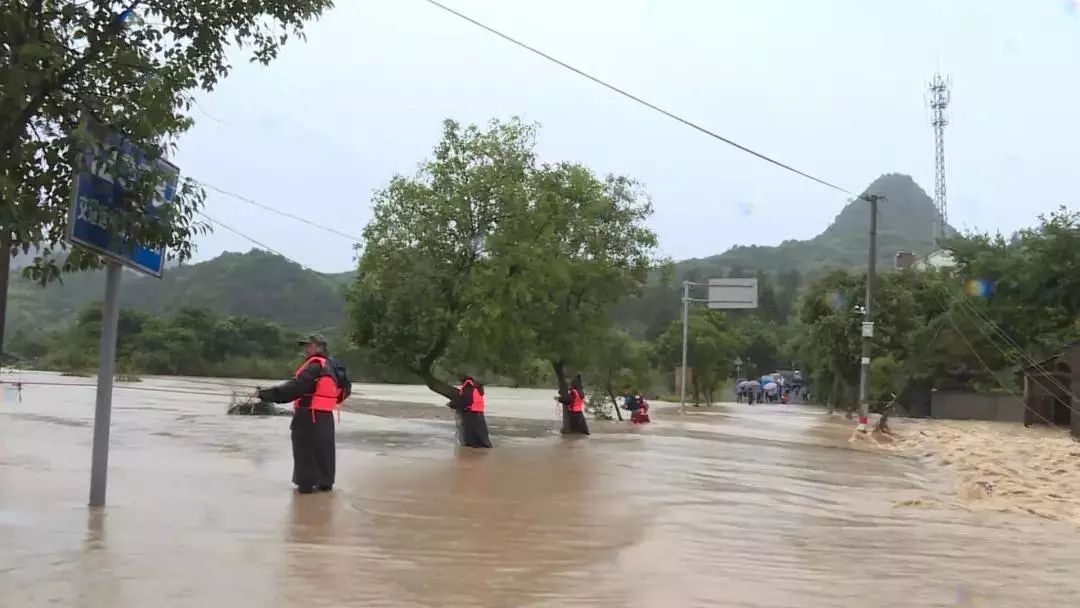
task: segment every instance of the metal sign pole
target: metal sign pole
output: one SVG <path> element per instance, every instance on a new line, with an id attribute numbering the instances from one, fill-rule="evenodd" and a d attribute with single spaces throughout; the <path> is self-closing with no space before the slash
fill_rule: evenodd
<path id="1" fill-rule="evenodd" d="M 100 507 L 105 505 L 111 413 L 111 405 L 115 366 L 119 310 L 119 290 L 122 268 L 119 263 L 111 260 L 107 263 L 105 294 L 101 326 L 100 359 L 97 385 L 92 454 L 90 498 L 89 505 L 93 507 Z"/>
<path id="2" fill-rule="evenodd" d="M 685 413 L 688 355 L 688 314 L 690 301 L 689 297 L 690 281 L 684 281 L 683 305 L 682 318 L 682 358 L 680 396 L 680 413 Z"/>

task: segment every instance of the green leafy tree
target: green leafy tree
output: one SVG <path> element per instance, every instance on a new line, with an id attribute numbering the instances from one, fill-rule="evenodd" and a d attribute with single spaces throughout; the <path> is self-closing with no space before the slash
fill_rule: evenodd
<path id="1" fill-rule="evenodd" d="M 1025 352 L 1047 353 L 1078 337 L 1075 331 L 1076 320 L 1080 315 L 1080 280 L 1073 271 L 1080 263 L 1080 214 L 1062 208 L 1047 216 L 1040 216 L 1039 223 L 1035 228 L 1022 230 L 1007 239 L 1001 235 L 975 234 L 954 238 L 946 243 L 957 265 L 954 272 L 958 283 L 967 289 L 971 306 L 1007 331 Z"/>
<path id="2" fill-rule="evenodd" d="M 732 322 L 743 348 L 738 356 L 743 360 L 743 374 L 748 378 L 756 378 L 786 366 L 781 354 L 783 342 L 781 334 L 782 326 L 775 322 L 766 320 L 756 316 L 747 316 Z"/>
<path id="3" fill-rule="evenodd" d="M 653 208 L 637 183 L 625 177 L 609 177 L 602 181 L 582 165 L 563 163 L 534 169 L 528 177 L 529 208 L 510 229 L 521 235 L 513 240 L 519 245 L 510 263 L 526 270 L 528 289 L 510 290 L 497 288 L 493 299 L 509 293 L 505 306 L 514 311 L 530 334 L 518 339 L 532 345 L 529 351 L 550 362 L 560 390 L 567 388 L 565 365 L 572 361 L 580 370 L 602 351 L 598 347 L 612 328 L 614 309 L 619 300 L 640 293 L 656 263 L 654 254 L 658 237 L 644 224 Z"/>
<path id="4" fill-rule="evenodd" d="M 124 372 L 171 375 L 203 375 L 264 378 L 281 376 L 291 370 L 296 358 L 293 336 L 272 323 L 241 317 L 220 317 L 204 309 L 185 308 L 170 316 L 152 317 L 143 312 L 125 309 L 120 311 L 117 356 L 117 367 Z M 82 372 L 96 367 L 100 337 L 101 307 L 92 305 L 79 312 L 72 325 L 55 333 L 40 344 L 40 358 L 34 363 L 42 368 Z"/>
<path id="5" fill-rule="evenodd" d="M 486 131 L 474 126 L 464 128 L 448 119 L 432 160 L 423 163 L 415 177 L 396 176 L 374 199 L 374 216 L 364 231 L 365 243 L 360 257 L 357 280 L 348 293 L 351 332 L 356 344 L 370 349 L 378 361 L 416 375 L 433 391 L 449 398 L 456 393 L 448 381 L 437 376 L 439 362 L 487 360 L 486 348 L 495 353 L 517 329 L 515 317 L 491 298 L 493 286 L 509 291 L 524 288 L 521 279 L 527 259 L 512 259 L 515 242 L 500 228 L 527 209 L 526 179 L 534 160 L 534 128 L 516 119 L 505 123 L 493 122 Z"/>
<path id="6" fill-rule="evenodd" d="M 707 405 L 713 403 L 716 390 L 729 375 L 734 366 L 734 361 L 743 346 L 737 335 L 729 326 L 723 314 L 707 310 L 695 310 L 690 316 L 688 325 L 687 362 L 691 371 L 689 388 L 695 403 L 700 403 L 703 397 Z M 658 366 L 672 370 L 681 364 L 682 346 L 682 321 L 673 321 L 666 331 L 658 340 L 655 347 L 655 359 Z"/>
<path id="7" fill-rule="evenodd" d="M 89 142 L 80 122 L 87 118 L 123 135 L 152 159 L 168 156 L 178 137 L 194 123 L 188 114 L 196 89 L 211 90 L 231 69 L 227 53 L 233 44 L 250 50 L 253 60 L 268 63 L 290 36 L 302 35 L 302 25 L 333 5 L 330 0 L 272 0 L 261 2 L 221 2 L 213 0 L 8 0 L 0 12 L 0 302 L 5 300 L 10 255 L 37 250 L 37 259 L 26 272 L 44 283 L 59 277 L 60 272 L 98 267 L 98 257 L 78 249 L 58 258 L 57 252 L 67 248 L 64 240 L 75 160 Z M 205 195 L 190 179 L 181 183 L 174 203 L 151 222 L 146 208 L 162 176 L 150 170 L 128 184 L 129 196 L 111 228 L 151 247 L 163 246 L 180 259 L 190 258 L 192 237 L 207 227 L 194 218 Z M 110 173 L 124 169 L 109 163 Z"/>
<path id="8" fill-rule="evenodd" d="M 616 329 L 609 329 L 607 334 L 600 340 L 598 354 L 588 369 L 589 383 L 595 387 L 594 394 L 599 390 L 614 403 L 616 396 L 632 392 L 646 392 L 650 385 L 652 349 L 648 343 L 634 339 L 624 331 Z"/>
<path id="9" fill-rule="evenodd" d="M 353 337 L 386 363 L 414 374 L 436 393 L 453 396 L 451 385 L 438 377 L 438 370 L 465 367 L 517 373 L 530 368 L 537 357 L 549 362 L 564 388 L 564 364 L 571 359 L 584 369 L 613 322 L 613 310 L 620 297 L 634 293 L 644 285 L 653 262 L 656 237 L 644 224 L 652 208 L 636 183 L 622 176 L 599 180 L 587 168 L 572 164 L 538 165 L 534 153 L 535 127 L 516 120 L 491 123 L 487 131 L 447 121 L 433 160 L 423 164 L 415 178 L 397 177 L 375 199 L 375 217 L 367 227 L 357 280 L 349 295 Z"/>

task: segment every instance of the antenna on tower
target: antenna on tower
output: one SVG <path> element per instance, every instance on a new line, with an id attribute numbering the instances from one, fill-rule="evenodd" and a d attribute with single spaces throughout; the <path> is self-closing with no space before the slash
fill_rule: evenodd
<path id="1" fill-rule="evenodd" d="M 947 236 L 946 231 L 948 224 L 946 192 L 944 138 L 944 129 L 948 122 L 946 110 L 950 100 L 950 93 L 951 83 L 948 77 L 944 77 L 939 73 L 935 73 L 929 84 L 930 97 L 928 101 L 931 112 L 931 122 L 935 136 L 935 175 L 934 204 L 937 212 L 934 218 L 932 233 L 932 239 L 935 246 Z"/>

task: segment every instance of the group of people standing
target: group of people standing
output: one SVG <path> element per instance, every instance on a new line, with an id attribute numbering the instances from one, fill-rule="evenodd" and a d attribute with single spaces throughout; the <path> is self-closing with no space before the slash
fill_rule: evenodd
<path id="1" fill-rule="evenodd" d="M 351 383 L 342 364 L 328 355 L 326 339 L 319 335 L 312 335 L 297 343 L 304 347 L 305 359 L 291 379 L 277 386 L 256 391 L 257 397 L 263 402 L 282 403 L 294 402 L 294 412 L 290 426 L 294 468 L 292 480 L 300 494 L 332 491 L 335 481 L 335 413 L 351 392 Z M 462 374 L 457 392 L 446 405 L 456 412 L 459 443 L 463 446 L 477 448 L 492 448 L 485 416 L 486 400 L 484 386 L 470 376 Z M 556 399 L 561 406 L 562 418 L 561 432 L 565 435 L 590 435 L 590 430 L 585 415 L 585 390 L 579 373 L 565 389 L 561 389 Z M 647 403 L 636 408 L 647 416 Z"/>

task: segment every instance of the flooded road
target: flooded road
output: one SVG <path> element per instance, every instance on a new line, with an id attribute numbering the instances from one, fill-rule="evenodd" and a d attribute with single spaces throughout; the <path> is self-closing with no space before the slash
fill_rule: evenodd
<path id="1" fill-rule="evenodd" d="M 1080 535 L 1071 524 L 1021 514 L 896 505 L 951 494 L 953 481 L 943 470 L 917 459 L 849 445 L 850 425 L 798 407 L 733 405 L 682 415 L 658 408 L 652 426 L 595 422 L 589 439 L 560 438 L 550 391 L 490 389 L 488 403 L 495 450 L 483 452 L 455 448 L 452 423 L 430 416 L 395 417 L 377 403 L 344 414 L 338 433 L 338 481 L 334 493 L 299 497 L 291 493 L 288 418 L 227 417 L 223 413 L 230 399 L 225 381 L 150 380 L 115 391 L 107 509 L 96 513 L 86 508 L 94 395 L 92 386 L 26 386 L 22 402 L 0 402 L 0 606 L 419 606 L 720 606 L 789 607 L 1068 606 L 1079 594 Z M 361 399 L 437 405 L 442 400 L 417 387 L 356 386 Z M 22 380 L 87 384 L 92 380 L 23 373 Z"/>

